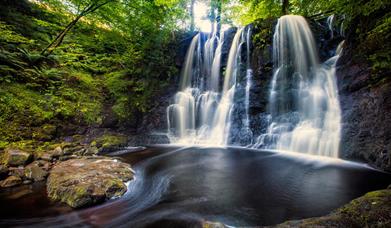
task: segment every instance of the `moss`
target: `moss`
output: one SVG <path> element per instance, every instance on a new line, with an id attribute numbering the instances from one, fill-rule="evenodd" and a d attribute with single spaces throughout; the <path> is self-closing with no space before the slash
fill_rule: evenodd
<path id="1" fill-rule="evenodd" d="M 87 186 L 78 186 L 74 188 L 73 191 L 69 192 L 69 195 L 67 196 L 63 196 L 62 199 L 66 201 L 66 203 L 72 207 L 76 208 L 81 206 L 85 204 L 85 202 L 89 200 L 89 197 L 88 190 Z"/>
<path id="2" fill-rule="evenodd" d="M 0 164 L 4 164 L 2 165 L 6 164 L 5 159 L 5 155 L 4 151 L 0 151 Z"/>
<path id="3" fill-rule="evenodd" d="M 115 179 L 108 179 L 104 185 L 107 186 L 106 193 L 106 197 L 110 198 L 114 197 L 118 197 L 122 195 L 123 195 L 126 190 L 126 187 L 122 180 L 118 178 L 113 178 Z"/>
<path id="4" fill-rule="evenodd" d="M 127 143 L 127 138 L 125 135 L 117 134 L 111 134 L 107 133 L 95 139 L 95 140 L 91 142 L 90 146 L 98 147 L 100 150 L 101 151 L 109 150 L 113 148 L 117 148 L 123 146 L 125 146 Z"/>
<path id="5" fill-rule="evenodd" d="M 261 50 L 272 44 L 273 31 L 274 23 L 276 22 L 276 18 L 270 18 L 268 19 L 262 19 L 254 21 L 253 24 L 254 27 L 253 32 L 252 41 L 255 47 L 259 48 Z"/>
<path id="6" fill-rule="evenodd" d="M 20 150 L 13 148 L 8 148 L 5 150 L 4 163 L 10 166 L 14 166 L 25 165 L 32 159 L 32 154 L 29 152 Z"/>
<path id="7" fill-rule="evenodd" d="M 277 227 L 292 227 L 290 226 L 299 227 L 391 227 L 391 189 L 386 189 L 377 191 L 370 192 L 363 196 L 354 200 L 330 214 L 322 217 L 305 219 L 304 220 L 290 221 L 284 223 L 276 226 Z"/>

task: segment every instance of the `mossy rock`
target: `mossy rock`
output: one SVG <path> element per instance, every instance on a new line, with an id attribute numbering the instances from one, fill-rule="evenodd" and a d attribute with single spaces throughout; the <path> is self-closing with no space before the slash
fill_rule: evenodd
<path id="1" fill-rule="evenodd" d="M 22 183 L 22 179 L 20 177 L 16 176 L 9 176 L 8 178 L 0 182 L 0 186 L 5 188 L 7 187 L 11 187 L 19 185 Z"/>
<path id="2" fill-rule="evenodd" d="M 338 227 L 342 228 L 347 227 L 391 227 L 391 189 L 386 189 L 377 191 L 370 192 L 363 196 L 354 200 L 330 214 L 325 216 L 300 220 L 286 222 L 274 227 Z"/>
<path id="3" fill-rule="evenodd" d="M 45 180 L 48 174 L 48 173 L 44 168 L 44 166 L 41 162 L 43 161 L 36 161 L 26 166 L 26 167 L 24 171 L 25 176 L 28 180 L 29 179 L 36 181 L 41 181 Z"/>
<path id="4" fill-rule="evenodd" d="M 97 138 L 93 141 L 90 143 L 91 147 L 97 147 L 100 153 L 101 152 L 109 152 L 120 149 L 121 148 L 127 145 L 128 140 L 127 136 L 119 134 L 105 134 L 102 136 Z"/>
<path id="5" fill-rule="evenodd" d="M 54 200 L 58 200 L 65 203 L 74 208 L 84 207 L 102 202 L 113 197 L 118 197 L 125 193 L 127 189 L 125 183 L 133 178 L 134 173 L 129 164 L 120 162 L 114 159 L 101 157 L 97 158 L 93 157 L 83 157 L 85 158 L 73 159 L 61 162 L 55 165 L 51 171 L 47 181 L 47 191 L 50 198 Z"/>
<path id="6" fill-rule="evenodd" d="M 49 124 L 45 124 L 35 130 L 32 135 L 33 140 L 48 141 L 52 140 L 55 136 L 57 127 L 54 125 Z"/>
<path id="7" fill-rule="evenodd" d="M 32 157 L 31 153 L 26 152 L 18 149 L 13 149 L 9 148 L 5 150 L 5 164 L 9 166 L 16 166 L 25 165 L 29 162 L 31 161 Z"/>

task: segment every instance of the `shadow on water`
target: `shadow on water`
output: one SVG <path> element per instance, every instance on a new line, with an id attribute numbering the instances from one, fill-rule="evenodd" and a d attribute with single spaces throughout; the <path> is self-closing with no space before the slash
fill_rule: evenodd
<path id="1" fill-rule="evenodd" d="M 323 215 L 359 196 L 369 191 L 384 188 L 391 182 L 390 175 L 367 167 L 361 164 L 333 159 L 325 159 L 294 154 L 238 148 L 177 148 L 166 146 L 159 146 L 140 151 L 119 155 L 133 166 L 136 172 L 136 179 L 129 184 L 127 193 L 122 197 L 91 208 L 73 210 L 63 205 L 48 201 L 42 184 L 24 195 L 15 196 L 16 193 L 4 192 L 0 197 L 0 225 L 65 226 L 149 227 L 198 227 L 202 220 L 217 221 L 233 226 L 258 225 L 268 225 L 280 223 L 286 220 L 303 218 Z"/>

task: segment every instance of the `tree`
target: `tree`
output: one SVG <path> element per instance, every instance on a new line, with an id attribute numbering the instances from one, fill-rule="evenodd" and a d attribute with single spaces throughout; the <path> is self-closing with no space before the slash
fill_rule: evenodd
<path id="1" fill-rule="evenodd" d="M 116 1 L 117 0 L 89 0 L 83 7 L 81 2 L 77 7 L 78 14 L 55 38 L 41 53 L 41 55 L 48 56 L 62 43 L 64 38 L 69 31 L 74 27 L 81 18 L 95 11 L 108 3 Z"/>
<path id="2" fill-rule="evenodd" d="M 191 21 L 190 26 L 190 31 L 193 32 L 195 28 L 194 15 L 194 8 L 195 0 L 191 0 L 190 11 L 190 17 Z"/>
<path id="3" fill-rule="evenodd" d="M 282 14 L 285 15 L 289 14 L 289 0 L 282 0 Z"/>
<path id="4" fill-rule="evenodd" d="M 212 17 L 211 19 L 217 23 L 217 26 L 216 31 L 219 35 L 221 28 L 221 15 L 222 1 L 220 0 L 212 0 L 211 3 L 211 11 Z"/>

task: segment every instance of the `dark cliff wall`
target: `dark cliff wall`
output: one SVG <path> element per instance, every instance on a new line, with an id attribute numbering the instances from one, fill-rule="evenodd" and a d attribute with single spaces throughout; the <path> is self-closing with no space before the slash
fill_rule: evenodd
<path id="1" fill-rule="evenodd" d="M 342 158 L 360 160 L 368 163 L 373 166 L 386 171 L 391 171 L 391 69 L 389 61 L 391 46 L 390 38 L 391 27 L 387 21 L 387 16 L 385 12 L 375 12 L 367 17 L 355 18 L 352 26 L 347 31 L 347 37 L 344 51 L 338 62 L 337 75 L 342 114 L 342 138 L 340 151 Z"/>
<path id="2" fill-rule="evenodd" d="M 253 85 L 250 91 L 250 105 L 249 109 L 250 121 L 250 126 L 253 132 L 254 138 L 256 141 L 256 137 L 265 132 L 268 125 L 267 117 L 268 115 L 267 108 L 270 89 L 270 84 L 273 74 L 273 59 L 272 52 L 273 54 L 272 42 L 274 30 L 277 20 L 275 19 L 270 19 L 268 20 L 256 21 L 253 26 L 252 44 L 251 63 L 251 67 L 253 71 Z"/>
<path id="3" fill-rule="evenodd" d="M 342 158 L 352 159 L 365 161 L 374 166 L 387 171 L 391 171 L 391 81 L 388 81 L 373 85 L 370 83 L 371 77 L 370 69 L 366 63 L 356 63 L 352 61 L 351 52 L 345 52 L 343 56 L 340 58 L 339 65 L 337 72 L 340 101 L 342 113 L 342 137 L 341 141 L 340 154 Z"/>

